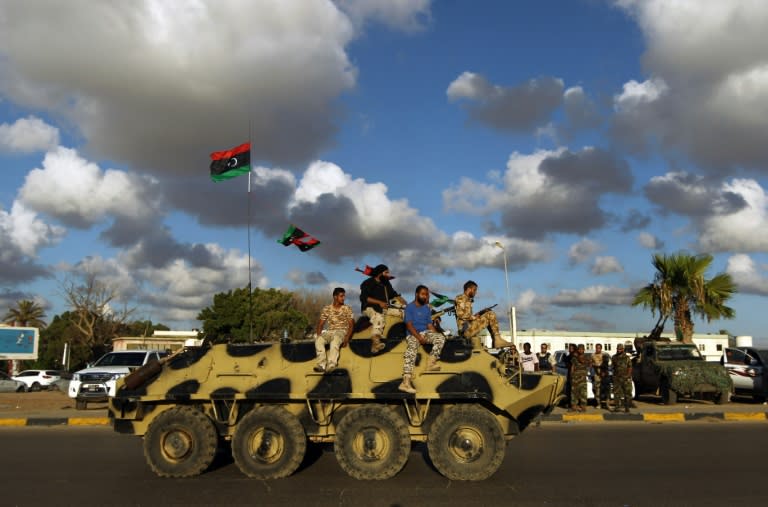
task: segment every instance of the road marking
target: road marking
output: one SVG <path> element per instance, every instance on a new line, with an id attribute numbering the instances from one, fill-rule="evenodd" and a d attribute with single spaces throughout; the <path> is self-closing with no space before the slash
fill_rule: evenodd
<path id="1" fill-rule="evenodd" d="M 747 412 L 743 413 L 737 412 L 725 412 L 724 415 L 725 420 L 732 421 L 766 421 L 766 412 Z"/>
<path id="2" fill-rule="evenodd" d="M 643 416 L 644 421 L 655 422 L 681 422 L 685 421 L 684 413 L 644 413 Z"/>
<path id="3" fill-rule="evenodd" d="M 563 421 L 573 421 L 596 422 L 603 421 L 603 414 L 563 414 Z"/>
<path id="4" fill-rule="evenodd" d="M 87 418 L 68 418 L 68 425 L 74 426 L 97 425 L 109 425 L 110 423 L 109 418 L 100 418 L 91 417 Z"/>
<path id="5" fill-rule="evenodd" d="M 0 426 L 25 426 L 26 424 L 26 419 L 13 418 L 11 419 L 0 419 Z"/>

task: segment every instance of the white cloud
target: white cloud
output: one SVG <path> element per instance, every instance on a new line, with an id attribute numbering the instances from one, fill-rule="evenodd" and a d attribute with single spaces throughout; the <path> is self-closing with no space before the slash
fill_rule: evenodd
<path id="1" fill-rule="evenodd" d="M 60 147 L 46 154 L 41 168 L 34 169 L 29 172 L 19 194 L 22 201 L 28 206 L 39 212 L 51 215 L 70 225 L 78 227 L 86 227 L 104 220 L 107 215 L 129 218 L 135 220 L 145 219 L 156 214 L 156 206 L 148 202 L 150 182 L 131 175 L 126 172 L 112 169 L 103 170 L 97 165 L 82 158 L 76 150 Z"/>
<path id="2" fill-rule="evenodd" d="M 597 256 L 592 267 L 591 272 L 596 275 L 601 275 L 609 273 L 619 273 L 624 271 L 623 267 L 616 257 L 610 256 Z"/>
<path id="3" fill-rule="evenodd" d="M 40 248 L 52 245 L 58 242 L 66 232 L 64 228 L 46 224 L 31 210 L 19 201 L 14 201 L 10 213 L 0 210 L 0 237 L 5 248 L 16 250 L 27 257 L 35 257 Z"/>
<path id="4" fill-rule="evenodd" d="M 355 25 L 362 25 L 367 21 L 378 21 L 391 28 L 407 31 L 416 31 L 424 29 L 430 17 L 430 8 L 431 0 L 333 0 L 341 9 L 348 14 Z"/>
<path id="5" fill-rule="evenodd" d="M 568 257 L 571 264 L 579 264 L 587 261 L 591 257 L 601 250 L 600 244 L 587 238 L 583 238 L 576 243 L 575 243 L 569 247 Z"/>
<path id="6" fill-rule="evenodd" d="M 726 212 L 705 217 L 698 224 L 700 229 L 699 244 L 704 251 L 715 252 L 763 252 L 768 251 L 768 237 L 765 233 L 768 228 L 768 197 L 759 183 L 750 179 L 736 179 L 722 185 L 723 192 L 733 193 L 741 198 L 746 205 L 735 212 Z"/>
<path id="7" fill-rule="evenodd" d="M 660 239 L 653 235 L 647 232 L 640 232 L 637 238 L 640 245 L 647 249 L 658 250 L 663 248 L 663 243 Z"/>
<path id="8" fill-rule="evenodd" d="M 628 305 L 632 302 L 634 295 L 633 289 L 621 287 L 613 287 L 601 285 L 591 286 L 580 289 L 564 289 L 559 291 L 558 294 L 550 299 L 551 304 L 558 306 L 606 305 L 610 305 L 623 306 Z"/>
<path id="9" fill-rule="evenodd" d="M 746 254 L 738 254 L 731 256 L 728 260 L 726 270 L 736 284 L 739 292 L 750 294 L 755 294 L 764 296 L 768 295 L 768 270 L 766 266 L 758 267 L 754 260 Z"/>
<path id="10" fill-rule="evenodd" d="M 32 116 L 19 119 L 12 124 L 4 123 L 0 125 L 0 152 L 20 152 L 25 153 L 39 151 L 44 151 L 54 148 L 59 142 L 59 130 L 55 127 L 49 125 L 39 118 Z"/>

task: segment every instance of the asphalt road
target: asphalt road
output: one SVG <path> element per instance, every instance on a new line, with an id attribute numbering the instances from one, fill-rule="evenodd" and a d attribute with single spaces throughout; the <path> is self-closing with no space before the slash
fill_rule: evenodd
<path id="1" fill-rule="evenodd" d="M 650 506 L 763 505 L 767 494 L 761 490 L 766 468 L 764 449 L 768 448 L 768 433 L 764 423 L 724 424 L 720 423 L 642 424 L 619 423 L 608 425 L 549 425 L 531 428 L 510 443 L 503 466 L 494 477 L 484 482 L 451 482 L 435 472 L 417 447 L 402 473 L 387 481 L 357 481 L 342 473 L 332 452 L 316 447 L 297 473 L 286 479 L 271 481 L 251 480 L 242 475 L 227 455 L 221 455 L 207 473 L 192 479 L 159 479 L 145 466 L 140 438 L 115 434 L 108 428 L 90 427 L 0 428 L 0 449 L 4 450 L 0 496 L 1 505 L 200 505 L 399 506 L 404 507 L 438 505 L 472 506 L 569 505 Z"/>

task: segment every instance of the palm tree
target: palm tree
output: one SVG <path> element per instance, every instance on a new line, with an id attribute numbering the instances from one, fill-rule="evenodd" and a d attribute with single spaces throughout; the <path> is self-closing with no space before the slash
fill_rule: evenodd
<path id="1" fill-rule="evenodd" d="M 41 306 L 35 302 L 30 300 L 21 300 L 16 303 L 16 308 L 10 308 L 3 320 L 8 324 L 15 324 L 24 327 L 30 326 L 31 327 L 46 328 L 46 322 L 42 320 L 45 316 L 45 312 Z"/>
<path id="2" fill-rule="evenodd" d="M 735 311 L 725 304 L 736 291 L 736 287 L 730 275 L 726 273 L 719 273 L 709 280 L 705 276 L 714 258 L 710 254 L 694 255 L 680 253 L 671 255 L 653 254 L 652 263 L 656 270 L 654 281 L 637 292 L 633 301 L 632 306 L 641 305 L 645 308 L 650 308 L 654 317 L 658 311 L 659 316 L 651 336 L 659 337 L 668 318 L 672 317 L 676 336 L 684 342 L 691 343 L 694 329 L 693 316 L 700 316 L 708 321 L 723 318 L 730 319 L 735 316 Z"/>

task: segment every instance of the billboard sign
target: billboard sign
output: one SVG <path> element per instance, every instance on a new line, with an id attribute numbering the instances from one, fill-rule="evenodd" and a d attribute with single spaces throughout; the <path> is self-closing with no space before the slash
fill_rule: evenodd
<path id="1" fill-rule="evenodd" d="M 0 360 L 24 360 L 28 359 L 35 360 L 38 358 L 38 352 L 39 332 L 38 328 L 26 327 L 0 327 Z"/>

